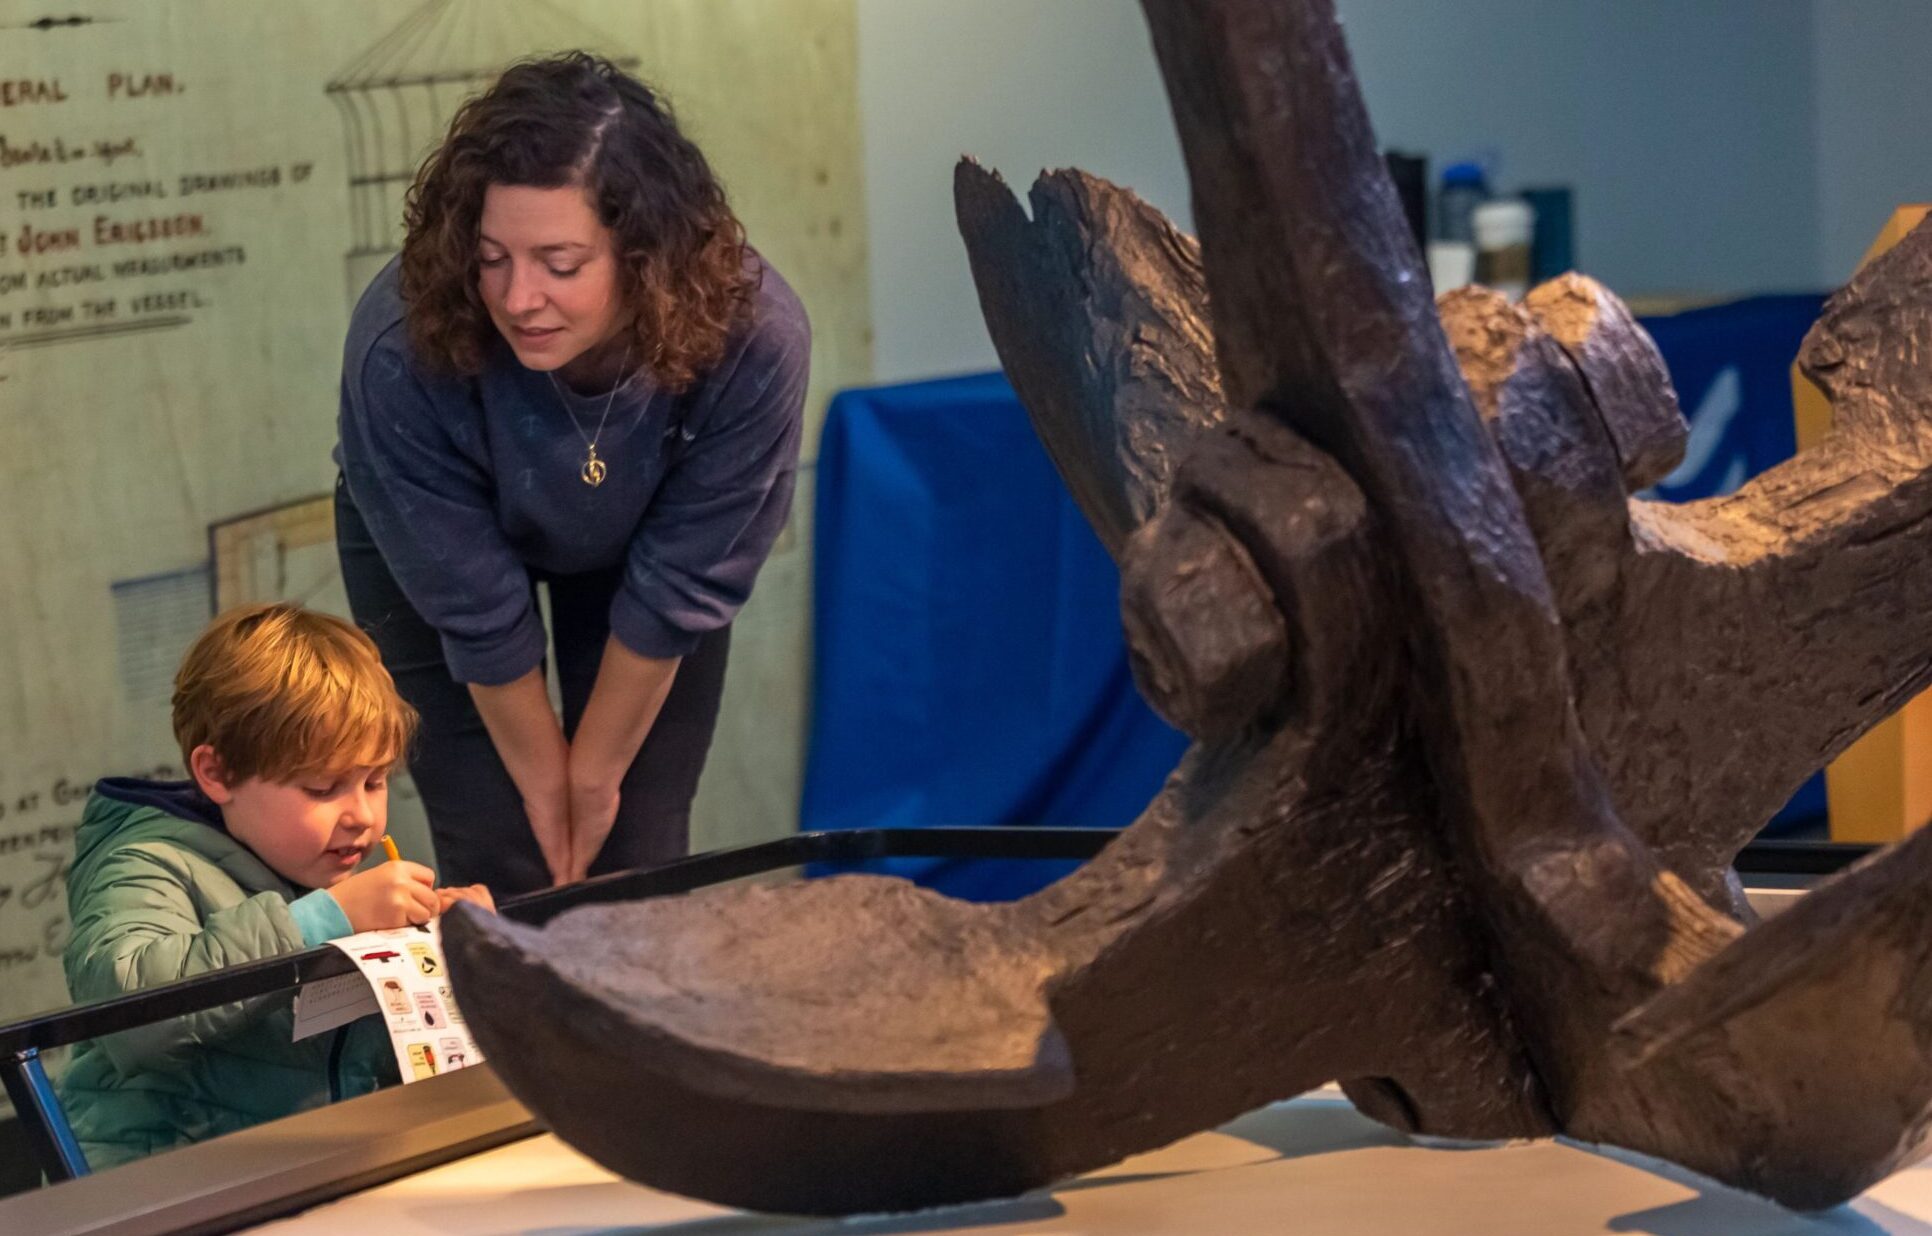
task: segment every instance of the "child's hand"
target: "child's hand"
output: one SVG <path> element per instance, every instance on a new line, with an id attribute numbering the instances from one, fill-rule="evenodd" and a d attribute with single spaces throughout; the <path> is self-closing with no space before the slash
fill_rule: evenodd
<path id="1" fill-rule="evenodd" d="M 458 901 L 468 902 L 491 912 L 495 912 L 493 897 L 485 886 L 479 883 L 467 886 L 439 888 L 435 890 L 438 901 L 438 914 L 445 912 Z"/>
<path id="2" fill-rule="evenodd" d="M 340 906 L 355 932 L 398 928 L 426 922 L 440 912 L 440 902 L 433 885 L 434 874 L 429 868 L 406 860 L 381 863 L 348 877 L 327 890 Z"/>

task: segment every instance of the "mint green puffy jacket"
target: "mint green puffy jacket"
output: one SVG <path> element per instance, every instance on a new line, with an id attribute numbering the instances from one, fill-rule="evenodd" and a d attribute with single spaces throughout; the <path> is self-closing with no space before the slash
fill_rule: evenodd
<path id="1" fill-rule="evenodd" d="M 70 996 L 77 1002 L 96 1001 L 324 943 L 351 930 L 328 894 L 294 889 L 222 828 L 218 810 L 190 784 L 111 779 L 98 784 L 78 828 L 68 891 L 72 935 L 63 959 Z M 379 1018 L 368 1017 L 339 1030 L 294 1043 L 292 992 L 227 1005 L 79 1044 L 56 1086 L 76 1136 L 94 1170 L 322 1105 L 396 1079 L 396 1067 Z"/>

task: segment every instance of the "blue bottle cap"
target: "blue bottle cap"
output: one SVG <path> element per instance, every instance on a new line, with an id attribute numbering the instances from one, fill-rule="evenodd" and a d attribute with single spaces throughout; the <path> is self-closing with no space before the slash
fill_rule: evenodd
<path id="1" fill-rule="evenodd" d="M 1470 185 L 1481 187 L 1485 186 L 1485 176 L 1480 164 L 1466 161 L 1446 165 L 1441 174 L 1441 182 L 1444 187 L 1453 186 Z"/>

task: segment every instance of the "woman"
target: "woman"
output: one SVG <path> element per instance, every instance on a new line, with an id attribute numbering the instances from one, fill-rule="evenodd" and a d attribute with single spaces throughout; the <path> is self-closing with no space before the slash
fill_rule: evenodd
<path id="1" fill-rule="evenodd" d="M 810 348 L 806 314 L 784 280 L 751 249 L 706 161 L 651 90 L 602 59 L 574 53 L 518 65 L 461 110 L 410 191 L 404 249 L 363 294 L 347 334 L 339 425 L 337 539 L 352 610 L 423 723 L 409 766 L 424 801 L 446 884 L 485 883 L 499 896 L 679 856 L 687 850 L 689 809 L 715 724 L 732 620 L 790 512 Z M 563 716 L 553 709 L 545 678 L 546 636 L 535 585 L 545 583 Z"/>

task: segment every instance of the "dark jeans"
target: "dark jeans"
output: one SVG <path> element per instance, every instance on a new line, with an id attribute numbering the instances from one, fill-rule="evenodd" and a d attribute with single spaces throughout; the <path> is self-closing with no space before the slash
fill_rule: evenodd
<path id="1" fill-rule="evenodd" d="M 464 684 L 454 681 L 444 661 L 439 636 L 406 599 L 371 537 L 344 484 L 336 486 L 336 537 L 344 582 L 356 623 L 372 637 L 401 694 L 421 715 L 421 728 L 407 762 L 423 801 L 437 853 L 441 884 L 484 883 L 499 898 L 549 886 L 550 877 L 513 783 Z M 589 873 L 597 874 L 680 858 L 688 852 L 690 807 L 715 729 L 729 647 L 729 626 L 708 635 L 682 661 L 665 704 L 623 781 L 616 823 Z M 621 574 L 621 567 L 576 575 L 531 574 L 532 599 L 539 579 L 548 584 L 564 733 L 572 737 L 585 708 L 609 633 L 607 613 Z"/>

